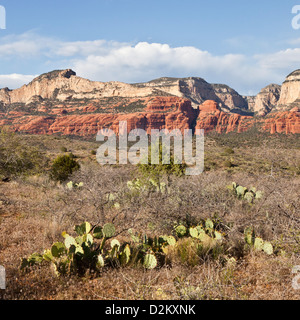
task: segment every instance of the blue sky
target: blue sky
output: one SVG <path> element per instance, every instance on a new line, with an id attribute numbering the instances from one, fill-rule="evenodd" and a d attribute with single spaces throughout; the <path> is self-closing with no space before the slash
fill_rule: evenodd
<path id="1" fill-rule="evenodd" d="M 138 0 L 42 0 L 0 0 L 0 4 L 6 8 L 6 30 L 0 30 L 0 87 L 6 86 L 14 88 L 28 82 L 36 75 L 56 69 L 72 68 L 80 76 L 99 81 L 141 82 L 164 76 L 184 77 L 191 76 L 199 76 L 213 83 L 226 83 L 242 94 L 255 94 L 263 87 L 271 83 L 282 83 L 287 74 L 300 67 L 300 30 L 293 29 L 291 23 L 294 16 L 291 11 L 294 5 L 300 4 L 300 0 L 263 0 L 259 1 L 231 0 L 214 0 L 210 1 L 194 0 L 154 0 L 150 1 Z"/>

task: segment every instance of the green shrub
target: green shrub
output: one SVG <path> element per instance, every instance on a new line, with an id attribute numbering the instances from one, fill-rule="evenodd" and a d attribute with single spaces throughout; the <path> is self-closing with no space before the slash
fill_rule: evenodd
<path id="1" fill-rule="evenodd" d="M 80 167 L 79 163 L 75 160 L 73 155 L 71 153 L 70 155 L 66 155 L 58 156 L 53 162 L 50 172 L 50 176 L 53 180 L 62 182 L 66 180 L 72 173 L 80 168 Z"/>
<path id="2" fill-rule="evenodd" d="M 233 149 L 229 147 L 225 149 L 224 152 L 225 154 L 230 155 L 234 154 L 235 153 Z"/>
<path id="3" fill-rule="evenodd" d="M 227 168 L 232 168 L 234 166 L 232 162 L 229 160 L 227 160 L 223 162 L 224 167 Z"/>
<path id="4" fill-rule="evenodd" d="M 174 155 L 170 154 L 170 159 L 169 164 L 163 164 L 163 154 L 164 154 L 162 145 L 160 142 L 159 147 L 159 164 L 152 164 L 151 161 L 151 148 L 149 148 L 148 164 L 139 164 L 139 169 L 142 174 L 149 176 L 154 179 L 156 180 L 160 177 L 164 175 L 171 175 L 182 176 L 185 174 L 186 164 L 182 163 L 183 164 L 176 164 L 175 162 Z"/>
<path id="5" fill-rule="evenodd" d="M 22 137 L 7 130 L 2 128 L 0 132 L 0 176 L 5 177 L 17 176 L 23 174 L 32 174 L 36 173 L 41 172 L 43 166 L 46 165 L 47 158 L 35 148 L 26 144 L 21 138 Z"/>
<path id="6" fill-rule="evenodd" d="M 63 147 L 60 148 L 61 152 L 65 152 L 64 153 L 68 151 L 67 148 L 63 146 Z"/>

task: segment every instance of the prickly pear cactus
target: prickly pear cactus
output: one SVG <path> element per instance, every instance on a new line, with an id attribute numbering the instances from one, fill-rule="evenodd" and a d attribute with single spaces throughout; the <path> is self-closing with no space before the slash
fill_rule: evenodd
<path id="1" fill-rule="evenodd" d="M 256 191 L 258 190 L 254 187 L 249 188 L 251 189 L 247 189 L 246 187 L 240 186 L 236 183 L 234 181 L 231 185 L 227 186 L 228 189 L 234 192 L 237 197 L 241 199 L 245 200 L 250 204 L 251 204 L 257 199 L 261 199 L 263 195 L 262 191 Z"/>
<path id="2" fill-rule="evenodd" d="M 205 233 L 202 233 L 198 235 L 198 238 L 201 242 L 204 247 L 208 248 L 212 248 L 215 244 L 215 240 Z"/>
<path id="3" fill-rule="evenodd" d="M 120 246 L 120 242 L 116 239 L 113 239 L 111 242 L 111 247 L 112 249 L 116 247 L 119 249 L 121 245 Z"/>
<path id="4" fill-rule="evenodd" d="M 245 187 L 239 186 L 236 188 L 236 192 L 238 197 L 244 197 L 245 193 L 247 192 L 247 188 Z"/>
<path id="5" fill-rule="evenodd" d="M 66 253 L 66 248 L 65 244 L 60 242 L 57 242 L 53 244 L 51 248 L 51 253 L 53 257 L 58 258 L 64 254 Z"/>
<path id="6" fill-rule="evenodd" d="M 113 224 L 112 223 L 108 223 L 103 226 L 103 234 L 106 238 L 110 238 L 114 236 L 115 234 L 115 228 Z"/>
<path id="7" fill-rule="evenodd" d="M 197 227 L 196 225 L 196 229 L 198 233 L 199 236 L 201 233 L 205 233 L 205 231 L 202 226 L 203 225 L 198 225 Z"/>
<path id="8" fill-rule="evenodd" d="M 215 229 L 214 234 L 215 239 L 219 241 L 223 239 L 223 238 L 222 234 L 218 231 L 216 231 Z"/>
<path id="9" fill-rule="evenodd" d="M 249 245 L 254 245 L 255 237 L 255 235 L 253 227 L 247 227 L 246 229 L 245 227 L 244 234 L 245 242 Z"/>
<path id="10" fill-rule="evenodd" d="M 247 200 L 248 203 L 253 203 L 255 196 L 252 192 L 246 192 L 244 196 L 244 199 Z"/>
<path id="11" fill-rule="evenodd" d="M 150 254 L 146 254 L 144 258 L 143 266 L 147 269 L 154 269 L 157 265 L 157 260 L 155 256 L 156 255 Z"/>
<path id="12" fill-rule="evenodd" d="M 66 183 L 68 184 L 66 185 L 69 190 L 72 190 L 74 186 L 72 181 L 68 182 L 70 183 Z"/>
<path id="13" fill-rule="evenodd" d="M 75 247 L 78 246 L 78 244 L 75 239 L 76 238 L 74 238 L 71 236 L 67 234 L 68 235 L 63 236 L 65 237 L 65 239 L 64 243 L 67 249 L 69 249 L 73 244 Z"/>
<path id="14" fill-rule="evenodd" d="M 54 260 L 54 258 L 51 252 L 51 250 L 47 249 L 45 251 L 44 249 L 43 259 L 48 262 L 50 262 Z"/>
<path id="15" fill-rule="evenodd" d="M 121 265 L 123 265 L 123 266 L 128 264 L 130 260 L 131 254 L 131 250 L 129 244 L 127 244 L 124 248 L 122 252 L 121 252 L 119 257 Z"/>
<path id="16" fill-rule="evenodd" d="M 273 254 L 273 247 L 271 243 L 267 241 L 265 241 L 263 245 L 263 248 L 262 249 L 266 254 L 271 255 Z"/>
<path id="17" fill-rule="evenodd" d="M 105 262 L 103 257 L 100 253 L 97 257 L 96 268 L 99 269 L 103 268 L 105 266 Z"/>
<path id="18" fill-rule="evenodd" d="M 98 239 L 102 239 L 103 237 L 103 230 L 101 226 L 98 226 L 94 228 L 93 233 L 94 238 Z"/>
<path id="19" fill-rule="evenodd" d="M 178 237 L 184 237 L 186 235 L 187 231 L 186 227 L 182 225 L 180 225 L 176 227 L 175 230 Z"/>
<path id="20" fill-rule="evenodd" d="M 210 219 L 206 219 L 205 221 L 205 225 L 206 229 L 212 230 L 214 228 L 214 224 L 212 220 Z"/>
<path id="21" fill-rule="evenodd" d="M 257 251 L 262 251 L 263 249 L 264 242 L 263 239 L 262 239 L 258 237 L 256 239 L 255 237 L 254 245 L 254 249 Z"/>
<path id="22" fill-rule="evenodd" d="M 25 269 L 26 268 L 34 265 L 37 264 L 41 263 L 43 260 L 43 256 L 37 253 L 34 253 L 27 258 L 28 259 L 24 258 L 21 261 L 21 269 Z"/>
<path id="23" fill-rule="evenodd" d="M 198 236 L 198 230 L 195 228 L 189 228 L 189 233 L 192 238 L 197 238 Z"/>
<path id="24" fill-rule="evenodd" d="M 172 236 L 167 236 L 166 240 L 168 244 L 168 245 L 173 246 L 177 245 L 176 244 L 176 239 Z"/>
<path id="25" fill-rule="evenodd" d="M 85 235 L 83 234 L 88 234 L 91 230 L 91 226 L 89 222 L 85 222 L 80 225 L 76 225 L 75 228 L 76 233 L 80 236 Z"/>
<path id="26" fill-rule="evenodd" d="M 140 190 L 142 186 L 142 181 L 141 183 L 140 179 L 135 179 L 131 181 L 128 181 L 127 183 L 127 187 L 132 191 L 136 190 Z"/>
<path id="27" fill-rule="evenodd" d="M 261 199 L 263 196 L 263 192 L 261 191 L 257 191 L 255 194 L 255 199 Z"/>

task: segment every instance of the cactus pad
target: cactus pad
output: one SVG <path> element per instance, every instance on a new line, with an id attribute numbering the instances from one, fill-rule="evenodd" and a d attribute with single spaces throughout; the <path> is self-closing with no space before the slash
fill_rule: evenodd
<path id="1" fill-rule="evenodd" d="M 273 254 L 273 247 L 271 243 L 267 241 L 265 241 L 263 245 L 263 251 L 269 255 Z"/>
<path id="2" fill-rule="evenodd" d="M 191 237 L 196 238 L 198 237 L 198 230 L 195 228 L 190 228 L 189 231 L 189 235 L 190 233 Z"/>
<path id="3" fill-rule="evenodd" d="M 154 269 L 157 265 L 157 260 L 155 256 L 156 255 L 150 254 L 146 254 L 144 258 L 143 266 L 147 269 Z"/>
<path id="4" fill-rule="evenodd" d="M 106 238 L 110 238 L 114 236 L 115 234 L 115 228 L 113 224 L 112 223 L 108 223 L 103 226 L 103 234 Z"/>
<path id="5" fill-rule="evenodd" d="M 186 235 L 187 231 L 186 227 L 182 225 L 180 225 L 176 227 L 175 230 L 177 234 L 178 237 L 182 237 Z"/>

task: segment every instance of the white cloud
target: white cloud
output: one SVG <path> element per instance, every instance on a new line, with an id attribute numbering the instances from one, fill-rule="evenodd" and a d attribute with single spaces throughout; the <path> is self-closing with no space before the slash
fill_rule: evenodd
<path id="1" fill-rule="evenodd" d="M 72 60 L 75 71 L 81 76 L 103 81 L 117 80 L 127 82 L 134 82 L 147 81 L 157 77 L 168 76 L 182 77 L 193 76 L 201 77 L 210 82 L 224 83 L 229 85 L 241 92 L 245 93 L 252 89 L 259 91 L 263 87 L 268 84 L 273 75 L 272 71 L 262 68 L 256 60 L 239 54 L 230 54 L 218 56 L 194 47 L 179 47 L 173 48 L 166 44 L 140 42 L 134 46 L 130 45 L 125 45 L 117 48 L 113 48 L 105 54 L 99 55 L 89 55 L 84 58 L 80 58 Z"/>
<path id="2" fill-rule="evenodd" d="M 297 45 L 295 46 L 300 45 L 300 38 L 294 38 L 292 39 L 288 39 L 286 42 L 287 44 L 292 45 Z"/>
<path id="3" fill-rule="evenodd" d="M 9 88 L 17 88 L 22 86 L 23 85 L 28 83 L 33 80 L 36 76 L 32 75 L 27 75 L 17 74 L 13 73 L 15 74 L 4 75 L 0 75 L 0 88 L 8 87 Z"/>
<path id="4" fill-rule="evenodd" d="M 299 68 L 300 66 L 300 48 L 296 48 L 292 49 L 288 49 L 280 51 L 275 53 L 263 55 L 257 55 L 256 58 L 258 59 L 259 63 L 260 66 L 265 69 L 273 70 L 277 70 L 290 68 L 292 69 Z"/>
<path id="5" fill-rule="evenodd" d="M 31 58 L 34 56 L 39 56 L 42 54 L 47 54 L 51 48 L 56 46 L 56 41 L 50 38 L 42 37 L 32 32 L 28 32 L 20 35 L 11 35 L 4 37 L 0 38 L 0 57 L 10 58 L 21 57 L 26 58 Z"/>
<path id="6" fill-rule="evenodd" d="M 281 83 L 287 74 L 300 67 L 300 48 L 289 49 L 269 54 L 264 54 L 249 56 L 238 54 L 215 55 L 209 52 L 193 47 L 172 47 L 167 44 L 142 42 L 136 43 L 130 43 L 102 40 L 66 42 L 59 39 L 40 36 L 32 31 L 21 35 L 11 35 L 0 39 L 0 57 L 2 61 L 10 60 L 27 61 L 27 65 L 32 63 L 32 69 L 37 62 L 39 69 L 51 68 L 47 70 L 71 68 L 80 76 L 99 81 L 106 81 L 141 82 L 164 76 L 182 77 L 193 76 L 201 77 L 210 82 L 227 84 L 242 94 L 257 92 L 263 87 L 271 83 Z M 0 86 L 8 86 L 14 88 L 28 82 L 32 79 L 32 75 L 0 75 Z"/>

